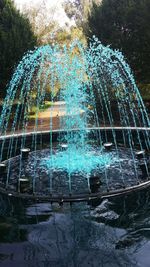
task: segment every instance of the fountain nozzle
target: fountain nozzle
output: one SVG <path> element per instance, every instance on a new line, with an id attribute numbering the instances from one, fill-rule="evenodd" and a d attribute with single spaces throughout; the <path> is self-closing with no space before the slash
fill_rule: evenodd
<path id="1" fill-rule="evenodd" d="M 23 160 L 28 158 L 30 150 L 29 148 L 24 148 L 22 149 L 21 150 L 21 156 Z"/>
<path id="2" fill-rule="evenodd" d="M 104 148 L 107 150 L 111 150 L 111 149 L 113 145 L 113 143 L 104 143 Z"/>

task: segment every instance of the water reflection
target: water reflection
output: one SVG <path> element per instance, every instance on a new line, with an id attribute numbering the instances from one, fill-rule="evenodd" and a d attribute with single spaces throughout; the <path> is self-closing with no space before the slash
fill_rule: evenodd
<path id="1" fill-rule="evenodd" d="M 102 266 L 106 267 L 129 266 L 149 267 L 150 255 L 149 257 L 150 241 L 150 196 L 148 191 L 128 197 L 123 199 L 119 198 L 112 201 L 105 200 L 95 206 L 93 202 L 91 205 L 83 204 L 73 204 L 71 207 L 68 203 L 61 207 L 57 204 L 43 203 L 23 203 L 21 200 L 16 202 L 9 199 L 4 199 L 1 195 L 0 208 L 0 262 L 2 266 L 41 266 L 62 267 L 87 266 L 98 267 Z"/>

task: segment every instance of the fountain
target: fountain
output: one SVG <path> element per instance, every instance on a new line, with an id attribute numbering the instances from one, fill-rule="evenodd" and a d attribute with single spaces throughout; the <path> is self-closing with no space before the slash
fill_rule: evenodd
<path id="1" fill-rule="evenodd" d="M 99 198 L 108 198 L 126 194 L 137 190 L 141 190 L 150 185 L 149 172 L 150 122 L 144 104 L 130 69 L 123 56 L 119 51 L 113 51 L 108 47 L 104 47 L 94 36 L 88 49 L 76 41 L 71 44 L 69 48 L 65 46 L 61 49 L 58 45 L 51 47 L 47 45 L 28 52 L 20 62 L 10 82 L 0 118 L 0 158 L 1 162 L 0 171 L 0 192 L 17 198 L 55 201 L 59 203 L 77 201 L 87 201 Z M 47 100 L 51 101 L 49 109 L 42 113 L 41 110 Z M 35 113 L 31 114 L 35 108 Z M 45 118 L 43 114 L 48 114 Z"/>

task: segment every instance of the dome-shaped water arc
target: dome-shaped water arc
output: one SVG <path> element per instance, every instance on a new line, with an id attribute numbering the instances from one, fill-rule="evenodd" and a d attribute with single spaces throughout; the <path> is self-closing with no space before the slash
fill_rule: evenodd
<path id="1" fill-rule="evenodd" d="M 115 126 L 121 127 L 122 138 L 122 144 L 129 147 L 133 164 L 133 171 L 136 178 L 136 183 L 140 180 L 139 177 L 135 149 L 136 145 L 141 150 L 149 151 L 149 119 L 143 102 L 129 67 L 122 55 L 119 51 L 113 51 L 108 47 L 104 47 L 95 37 L 88 48 L 83 47 L 79 42 L 73 43 L 69 48 L 65 47 L 60 49 L 57 45 L 53 47 L 47 46 L 41 47 L 32 52 L 27 53 L 19 64 L 11 80 L 6 97 L 0 119 L 0 127 L 2 136 L 8 135 L 8 131 L 11 136 L 7 150 L 7 159 L 17 156 L 19 150 L 27 147 L 26 137 L 28 132 L 34 132 L 32 140 L 30 144 L 32 151 L 37 152 L 39 139 L 38 131 L 43 130 L 44 118 L 39 118 L 40 108 L 48 97 L 51 103 L 46 131 L 49 131 L 49 154 L 42 158 L 40 165 L 43 170 L 48 169 L 49 182 L 46 187 L 48 192 L 53 193 L 53 171 L 60 170 L 67 172 L 67 179 L 64 184 L 68 183 L 68 192 L 72 194 L 72 177 L 75 173 L 86 177 L 88 190 L 90 191 L 90 179 L 91 173 L 98 170 L 99 173 L 103 172 L 105 183 L 108 190 L 110 182 L 107 173 L 107 169 L 116 162 L 119 169 L 122 182 L 122 186 L 127 186 L 123 172 L 123 166 L 122 162 L 119 158 L 119 148 L 116 135 Z M 107 154 L 103 144 L 111 141 L 106 127 L 111 128 L 111 140 L 114 146 L 115 155 L 110 152 Z M 57 139 L 57 144 L 60 149 L 54 149 L 53 140 L 53 134 L 56 124 L 58 129 L 63 129 L 63 134 L 60 132 Z M 94 137 L 96 145 L 99 149 L 95 148 L 89 139 L 89 132 L 88 128 L 95 128 L 99 129 Z M 36 158 L 32 167 L 33 172 L 32 187 L 34 193 L 36 190 L 36 167 Z M 10 184 L 11 163 L 7 163 L 7 171 L 6 188 Z M 21 156 L 20 158 L 17 189 L 18 191 L 22 172 Z M 5 158 L 4 154 L 6 138 L 1 143 L 1 161 Z M 54 117 L 56 99 L 60 103 L 58 113 Z M 31 119 L 31 109 L 34 104 L 36 108 L 34 119 Z M 148 178 L 149 172 L 146 158 L 143 159 Z M 16 132 L 22 133 L 22 138 L 13 138 Z M 14 111 L 13 108 L 13 103 L 17 96 L 18 100 Z M 66 149 L 62 150 L 62 144 L 66 144 Z M 144 128 L 141 139 L 141 129 Z M 136 131 L 131 131 L 133 127 Z M 13 111 L 13 120 L 12 119 L 12 109 Z M 105 130 L 101 131 L 101 127 Z"/>

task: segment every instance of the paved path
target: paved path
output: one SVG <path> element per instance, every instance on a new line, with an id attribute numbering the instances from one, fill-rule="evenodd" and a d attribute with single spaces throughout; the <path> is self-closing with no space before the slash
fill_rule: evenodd
<path id="1" fill-rule="evenodd" d="M 52 123 L 54 131 L 56 129 L 60 129 L 60 117 L 61 117 L 66 115 L 65 108 L 65 102 L 55 102 L 51 107 L 44 111 L 38 113 L 37 126 L 38 124 L 37 130 L 49 130 L 50 126 L 50 118 L 52 118 Z M 27 126 L 28 131 L 33 131 L 35 127 L 35 119 L 31 119 L 30 118 L 28 128 Z"/>
<path id="2" fill-rule="evenodd" d="M 50 117 L 54 117 L 52 118 L 57 117 L 64 116 L 66 115 L 65 108 L 65 102 L 55 102 L 52 107 L 51 107 L 46 110 L 39 113 L 38 116 L 39 119 L 50 119 Z"/>
<path id="3" fill-rule="evenodd" d="M 55 102 L 51 107 L 44 111 L 39 113 L 38 116 L 38 124 L 37 130 L 49 130 L 50 128 L 50 122 L 52 122 L 52 126 L 53 130 L 60 129 L 60 118 L 63 117 L 68 116 L 67 114 L 66 116 L 65 103 L 66 102 Z M 28 128 L 28 131 L 33 131 L 35 127 L 35 119 L 31 119 L 29 122 Z M 82 114 L 83 112 L 81 109 L 80 113 Z"/>

